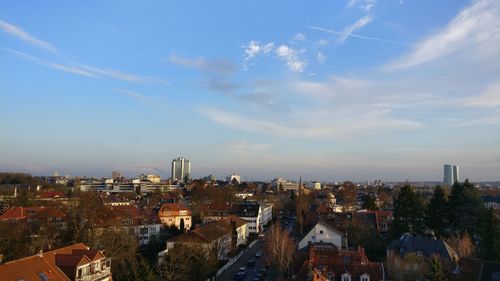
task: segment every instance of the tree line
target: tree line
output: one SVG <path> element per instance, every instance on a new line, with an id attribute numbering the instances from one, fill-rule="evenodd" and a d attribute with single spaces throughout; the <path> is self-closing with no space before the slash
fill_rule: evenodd
<path id="1" fill-rule="evenodd" d="M 487 209 L 482 201 L 478 190 L 466 179 L 463 183 L 456 182 L 449 190 L 440 186 L 436 186 L 431 197 L 427 202 L 421 194 L 417 192 L 409 185 L 405 185 L 401 188 L 397 197 L 394 202 L 394 220 L 392 226 L 392 239 L 398 239 L 403 233 L 424 234 L 432 230 L 437 238 L 443 239 L 456 246 L 459 255 L 465 256 L 470 255 L 475 251 L 475 256 L 490 260 L 500 261 L 500 226 L 493 209 Z"/>

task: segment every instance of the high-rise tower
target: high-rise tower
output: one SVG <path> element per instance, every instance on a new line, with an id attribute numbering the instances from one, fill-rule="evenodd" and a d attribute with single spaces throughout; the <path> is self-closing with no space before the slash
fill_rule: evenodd
<path id="1" fill-rule="evenodd" d="M 190 161 L 186 159 L 183 157 L 178 157 L 172 161 L 171 174 L 172 180 L 181 180 L 189 179 L 190 177 Z"/>
<path id="2" fill-rule="evenodd" d="M 459 167 L 455 165 L 447 164 L 445 164 L 444 167 L 444 173 L 443 184 L 448 186 L 452 186 L 454 183 L 459 181 Z"/>

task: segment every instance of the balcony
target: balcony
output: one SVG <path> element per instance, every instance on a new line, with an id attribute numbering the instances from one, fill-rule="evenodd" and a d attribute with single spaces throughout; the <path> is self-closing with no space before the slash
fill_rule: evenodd
<path id="1" fill-rule="evenodd" d="M 93 264 L 88 265 L 83 268 L 79 269 L 79 271 L 86 272 L 80 276 L 79 277 L 77 273 L 77 276 L 74 281 L 96 281 L 103 280 L 107 278 L 111 278 L 111 259 L 105 259 L 100 261 L 101 265 L 101 270 L 97 271 L 93 270 Z"/>

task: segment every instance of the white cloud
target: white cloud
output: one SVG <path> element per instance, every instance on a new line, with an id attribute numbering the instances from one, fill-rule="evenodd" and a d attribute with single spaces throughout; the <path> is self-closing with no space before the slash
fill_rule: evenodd
<path id="1" fill-rule="evenodd" d="M 0 20 L 0 29 L 30 44 L 54 53 L 58 51 L 57 50 L 54 46 L 49 43 L 42 40 L 38 39 L 26 32 L 20 28 L 7 22 Z"/>
<path id="2" fill-rule="evenodd" d="M 326 57 L 322 52 L 318 52 L 316 57 L 318 62 L 323 63 L 325 62 L 326 58 Z"/>
<path id="3" fill-rule="evenodd" d="M 348 37 L 352 35 L 353 32 L 360 29 L 372 21 L 373 19 L 371 16 L 367 15 L 360 19 L 350 26 L 346 27 L 341 33 L 342 33 L 338 39 L 338 42 L 344 42 Z"/>
<path id="4" fill-rule="evenodd" d="M 306 39 L 306 38 L 305 34 L 301 33 L 298 33 L 294 36 L 293 41 L 305 41 Z"/>
<path id="5" fill-rule="evenodd" d="M 358 0 L 349 0 L 347 4 L 348 9 L 349 8 L 355 5 L 357 1 Z"/>
<path id="6" fill-rule="evenodd" d="M 273 50 L 274 46 L 274 43 L 272 42 L 265 44 L 261 44 L 257 41 L 253 40 L 246 45 L 243 45 L 245 56 L 245 61 L 247 61 L 251 59 L 260 54 L 265 54 L 269 53 Z"/>
<path id="7" fill-rule="evenodd" d="M 276 48 L 275 52 L 278 57 L 282 60 L 285 61 L 288 67 L 292 72 L 299 73 L 303 72 L 304 69 L 306 65 L 306 60 L 301 60 L 299 57 L 298 51 L 295 50 L 283 44 Z"/>
<path id="8" fill-rule="evenodd" d="M 496 0 L 480 0 L 475 2 L 470 6 L 465 8 L 444 28 L 435 34 L 429 37 L 424 39 L 416 45 L 412 52 L 400 58 L 386 67 L 389 70 L 408 68 L 439 59 L 454 53 L 461 51 L 468 51 L 470 55 L 470 48 L 475 49 L 474 55 L 480 58 L 486 57 L 498 60 L 500 53 L 500 16 L 500 2 Z"/>

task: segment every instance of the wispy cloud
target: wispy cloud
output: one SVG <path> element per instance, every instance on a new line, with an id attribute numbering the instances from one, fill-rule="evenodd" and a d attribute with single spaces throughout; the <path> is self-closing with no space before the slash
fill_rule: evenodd
<path id="1" fill-rule="evenodd" d="M 132 91 L 126 89 L 118 88 L 112 88 L 112 91 L 116 93 L 130 97 L 143 104 L 149 107 L 156 109 L 157 107 L 157 103 L 152 99 L 142 94 Z"/>
<path id="2" fill-rule="evenodd" d="M 246 156 L 265 153 L 272 147 L 272 144 L 266 143 L 252 143 L 248 141 L 244 140 L 234 140 L 228 141 L 223 143 L 223 149 L 229 152 L 238 156 Z"/>
<path id="3" fill-rule="evenodd" d="M 298 42 L 305 41 L 306 39 L 306 35 L 302 33 L 297 33 L 292 40 L 293 41 Z"/>
<path id="4" fill-rule="evenodd" d="M 168 84 L 168 82 L 163 79 L 151 76 L 140 75 L 136 75 L 119 71 L 113 69 L 101 68 L 90 66 L 78 64 L 58 63 L 42 59 L 19 51 L 7 48 L 2 48 L 2 49 L 11 53 L 18 57 L 34 63 L 52 68 L 58 70 L 69 73 L 87 77 L 98 78 L 104 76 L 128 82 L 137 83 L 153 83 Z"/>
<path id="5" fill-rule="evenodd" d="M 55 53 L 57 52 L 57 49 L 51 44 L 45 41 L 36 38 L 30 34 L 21 29 L 21 28 L 9 23 L 2 20 L 0 20 L 0 29 L 32 45 L 46 50 Z"/>
<path id="6" fill-rule="evenodd" d="M 497 60 L 500 54 L 500 21 L 500 2 L 495 0 L 480 0 L 475 2 L 470 6 L 465 8 L 444 28 L 435 34 L 422 40 L 410 53 L 398 59 L 386 67 L 390 70 L 408 68 L 439 59 L 459 51 L 467 51 L 471 48 L 478 50 L 474 55 L 481 57 L 487 56 Z"/>
<path id="7" fill-rule="evenodd" d="M 384 132 L 389 130 L 418 129 L 423 125 L 414 121 L 394 118 L 389 115 L 389 111 L 379 111 L 377 110 L 367 111 L 360 114 L 340 117 L 331 115 L 327 112 L 323 111 L 315 113 L 302 113 L 292 122 L 283 123 L 266 119 L 258 119 L 254 117 L 247 117 L 240 114 L 228 112 L 221 109 L 200 109 L 200 113 L 215 122 L 227 127 L 240 130 L 269 135 L 302 138 L 351 138 L 356 135 L 361 135 Z M 297 120 L 308 120 L 300 122 Z"/>
<path id="8" fill-rule="evenodd" d="M 355 6 L 359 7 L 359 8 L 368 12 L 369 11 L 375 6 L 376 2 L 376 0 L 349 0 L 347 3 L 346 7 L 349 8 L 351 8 Z"/>
<path id="9" fill-rule="evenodd" d="M 322 52 L 318 52 L 316 58 L 319 63 L 324 63 L 326 59 L 326 57 Z"/>
<path id="10" fill-rule="evenodd" d="M 399 45 L 408 46 L 412 46 L 412 44 L 406 43 L 375 37 L 367 36 L 356 34 L 352 32 L 346 35 L 346 33 L 344 32 L 335 31 L 330 29 L 325 28 L 316 26 L 307 25 L 307 27 L 313 30 L 316 30 L 335 35 L 342 37 L 344 36 L 349 37 L 360 39 L 375 41 L 385 43 Z"/>
<path id="11" fill-rule="evenodd" d="M 175 64 L 183 66 L 183 67 L 195 69 L 210 73 L 227 74 L 233 74 L 236 70 L 236 66 L 231 61 L 223 59 L 208 59 L 200 57 L 195 59 L 187 58 L 180 57 L 172 54 L 169 58 L 169 61 Z"/>
<path id="12" fill-rule="evenodd" d="M 338 38 L 338 42 L 343 43 L 346 39 L 352 35 L 352 33 L 360 29 L 372 21 L 373 19 L 371 16 L 367 15 L 357 21 L 353 24 L 347 27 L 341 32 L 343 34 Z"/>
<path id="13" fill-rule="evenodd" d="M 123 81 L 134 83 L 152 83 L 169 84 L 166 80 L 159 78 L 151 76 L 141 75 L 137 75 L 124 72 L 108 68 L 102 68 L 84 65 L 80 65 L 79 67 L 96 75 L 100 76 L 104 76 L 112 78 Z"/>
<path id="14" fill-rule="evenodd" d="M 281 60 L 285 61 L 290 71 L 297 73 L 301 73 L 304 69 L 307 63 L 308 62 L 304 59 L 300 59 L 299 56 L 299 52 L 296 50 L 288 46 L 283 44 L 276 48 L 275 52 L 276 54 Z"/>
<path id="15" fill-rule="evenodd" d="M 31 62 L 41 65 L 45 66 L 65 72 L 79 75 L 89 77 L 95 78 L 99 77 L 95 74 L 79 67 L 66 65 L 52 62 L 35 57 L 19 51 L 7 48 L 1 48 L 4 50 L 8 51 L 16 56 Z"/>
<path id="16" fill-rule="evenodd" d="M 461 100 L 459 102 L 467 106 L 486 107 L 500 107 L 500 82 L 495 82 L 488 85 L 484 93 L 480 95 L 476 96 L 468 97 Z"/>

